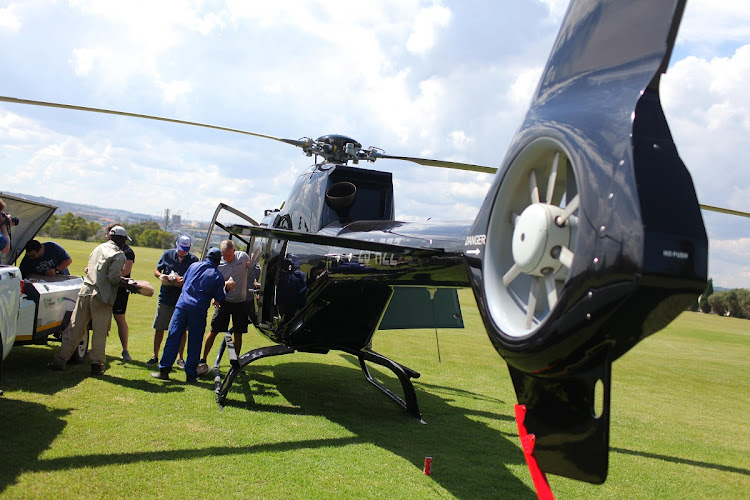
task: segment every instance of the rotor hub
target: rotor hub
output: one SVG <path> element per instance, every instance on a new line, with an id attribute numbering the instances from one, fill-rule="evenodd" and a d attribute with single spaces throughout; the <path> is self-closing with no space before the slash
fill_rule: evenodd
<path id="1" fill-rule="evenodd" d="M 529 205 L 516 220 L 512 241 L 512 253 L 515 264 L 526 274 L 541 276 L 558 270 L 561 264 L 557 257 L 560 248 L 570 246 L 570 225 L 559 227 L 554 220 L 563 213 L 563 209 L 557 206 L 541 203 Z"/>

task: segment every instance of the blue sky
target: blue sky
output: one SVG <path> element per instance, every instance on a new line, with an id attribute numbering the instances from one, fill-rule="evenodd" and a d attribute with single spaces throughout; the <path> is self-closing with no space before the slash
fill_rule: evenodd
<path id="1" fill-rule="evenodd" d="M 568 3 L 557 0 L 513 2 L 407 0 L 349 1 L 131 1 L 127 2 L 26 0 L 0 3 L 0 63 L 3 68 L 0 95 L 85 105 L 197 121 L 290 138 L 341 133 L 395 155 L 419 156 L 498 166 L 509 142 L 520 123 Z M 257 218 L 283 202 L 295 177 L 312 162 L 297 149 L 272 141 L 188 127 L 69 111 L 0 104 L 0 167 L 4 174 L 0 189 L 159 215 L 166 207 L 186 218 L 208 220 L 219 202 L 228 203 Z M 750 1 L 689 1 L 669 71 L 662 82 L 663 104 L 678 148 L 693 177 L 700 202 L 750 211 L 750 171 L 744 158 L 750 132 L 750 98 L 745 88 L 750 78 Z M 397 216 L 405 220 L 473 219 L 491 182 L 490 175 L 425 168 L 406 163 L 379 161 L 374 168 L 394 172 Z M 750 221 L 703 213 L 710 239 L 710 274 L 719 286 L 750 288 Z"/>

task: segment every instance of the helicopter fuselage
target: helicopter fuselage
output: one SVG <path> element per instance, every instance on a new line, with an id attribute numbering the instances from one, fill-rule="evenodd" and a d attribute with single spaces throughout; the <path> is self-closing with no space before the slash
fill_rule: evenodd
<path id="1" fill-rule="evenodd" d="M 394 286 L 433 288 L 453 288 L 470 286 L 461 250 L 472 221 L 452 223 L 402 222 L 394 220 L 393 187 L 391 173 L 327 163 L 312 167 L 300 176 L 283 210 L 268 212 L 262 222 L 262 226 L 360 241 L 427 249 L 442 249 L 434 255 L 406 255 L 402 253 L 351 248 L 271 238 L 256 238 L 253 247 L 262 269 L 258 299 L 258 329 L 274 341 L 299 349 L 316 351 L 342 347 L 359 350 L 369 345 L 394 292 Z"/>

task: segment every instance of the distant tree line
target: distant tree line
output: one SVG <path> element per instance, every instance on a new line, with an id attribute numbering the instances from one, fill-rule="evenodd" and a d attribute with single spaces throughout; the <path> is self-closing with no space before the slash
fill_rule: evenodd
<path id="1" fill-rule="evenodd" d="M 158 222 L 150 221 L 131 224 L 123 223 L 122 226 L 125 227 L 133 241 L 130 245 L 162 249 L 172 248 L 176 239 L 174 234 L 160 229 Z"/>
<path id="2" fill-rule="evenodd" d="M 746 319 L 750 319 L 750 290 L 744 289 L 736 289 L 714 292 L 712 279 L 709 279 L 706 288 L 700 298 L 698 306 L 701 312 Z"/>
<path id="3" fill-rule="evenodd" d="M 87 241 L 95 237 L 102 227 L 99 223 L 87 220 L 81 216 L 77 216 L 70 212 L 60 216 L 52 215 L 45 225 L 39 230 L 39 235 L 54 238 L 62 238 Z"/>
<path id="4" fill-rule="evenodd" d="M 105 238 L 102 225 L 93 221 L 89 221 L 82 217 L 69 212 L 59 216 L 53 214 L 45 225 L 39 230 L 39 235 L 54 238 L 61 238 L 88 241 L 103 241 Z M 130 224 L 122 223 L 132 240 L 131 245 L 163 249 L 170 248 L 174 245 L 175 238 L 172 233 L 161 230 L 157 222 L 151 221 Z"/>

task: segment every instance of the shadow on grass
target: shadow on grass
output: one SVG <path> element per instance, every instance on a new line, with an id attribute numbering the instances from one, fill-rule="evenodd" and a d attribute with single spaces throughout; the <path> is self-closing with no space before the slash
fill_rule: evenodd
<path id="1" fill-rule="evenodd" d="M 91 368 L 87 357 L 80 363 L 68 363 L 63 371 L 48 370 L 47 366 L 56 352 L 60 350 L 60 345 L 52 344 L 48 346 L 22 346 L 14 347 L 3 365 L 3 388 L 6 392 L 19 391 L 50 395 L 77 385 L 91 375 Z M 167 383 L 153 379 L 148 373 L 159 369 L 139 361 L 125 361 L 115 356 L 107 356 L 106 371 L 97 378 L 126 388 L 155 393 L 180 392 L 185 390 L 173 371 L 173 382 Z M 112 376 L 112 368 L 117 366 L 143 371 L 143 377 L 132 379 Z M 181 372 L 177 368 L 177 375 Z"/>
<path id="2" fill-rule="evenodd" d="M 500 432 L 479 421 L 478 417 L 499 420 L 515 420 L 509 416 L 499 414 L 504 408 L 499 404 L 497 414 L 462 407 L 466 400 L 483 399 L 482 395 L 456 390 L 456 406 L 436 395 L 417 386 L 417 396 L 426 425 L 421 424 L 365 380 L 359 369 L 311 363 L 291 362 L 262 367 L 263 374 L 249 368 L 241 379 L 236 380 L 226 400 L 226 406 L 244 409 L 294 415 L 309 415 L 322 416 L 344 427 L 356 435 L 355 443 L 370 443 L 404 458 L 421 471 L 426 455 L 433 458 L 433 480 L 457 498 L 536 498 L 535 492 L 503 465 L 526 465 L 516 440 L 507 438 Z M 437 386 L 439 391 L 453 391 L 455 389 Z M 278 404 L 278 395 L 286 401 Z"/>
<path id="3" fill-rule="evenodd" d="M 687 465 L 704 468 L 717 470 L 749 476 L 750 476 L 750 470 L 742 468 L 712 463 L 690 459 L 670 456 L 646 452 L 638 451 L 615 447 L 610 447 L 611 451 L 624 454 L 637 456 L 652 459 L 656 459 Z"/>
<path id="4" fill-rule="evenodd" d="M 62 390 L 75 386 L 90 375 L 90 365 L 85 361 L 79 364 L 69 363 L 64 371 L 55 371 L 47 369 L 47 364 L 51 361 L 54 354 L 59 351 L 59 344 L 46 346 L 17 346 L 13 348 L 3 364 L 3 383 L 6 394 L 12 391 L 21 391 L 47 395 L 52 395 Z"/>
<path id="5" fill-rule="evenodd" d="M 78 455 L 40 459 L 64 428 L 68 410 L 51 411 L 43 405 L 6 399 L 0 401 L 0 407 L 4 422 L 0 432 L 5 458 L 12 457 L 0 470 L 0 494 L 16 482 L 21 474 L 129 464 L 136 462 L 152 463 L 226 456 L 242 456 L 257 453 L 300 451 L 371 443 L 406 459 L 419 471 L 426 455 L 434 457 L 432 480 L 459 498 L 503 497 L 518 498 L 534 498 L 534 493 L 502 465 L 508 463 L 519 464 L 522 459 L 518 447 L 487 426 L 469 418 L 465 408 L 451 406 L 435 395 L 418 390 L 425 411 L 434 417 L 429 425 L 422 425 L 364 381 L 359 371 L 353 368 L 306 363 L 292 363 L 273 367 L 271 376 L 249 373 L 240 376 L 232 393 L 231 405 L 245 408 L 256 399 L 276 399 L 278 404 L 252 404 L 255 410 L 292 414 L 321 415 L 345 427 L 356 435 L 350 437 L 300 440 L 244 446 L 213 446 L 205 448 Z M 213 386 L 204 382 L 206 389 Z"/>
<path id="6" fill-rule="evenodd" d="M 66 425 L 65 417 L 69 414 L 69 410 L 56 409 L 52 410 L 41 404 L 2 398 L 0 402 L 0 417 L 2 421 L 0 428 L 0 443 L 2 443 L 0 463 L 0 493 L 16 482 L 19 475 L 29 470 L 30 464 L 38 463 L 40 455 L 49 448 L 58 435 L 62 432 Z"/>
<path id="7" fill-rule="evenodd" d="M 90 365 L 86 357 L 82 363 L 68 363 L 64 371 L 57 371 L 49 370 L 46 366 L 51 361 L 52 357 L 60 349 L 58 344 L 48 346 L 25 346 L 15 347 L 4 362 L 3 371 L 3 387 L 7 394 L 12 391 L 21 391 L 48 395 L 52 395 L 62 390 L 75 386 L 90 376 Z M 178 383 L 166 384 L 153 378 L 148 374 L 155 369 L 144 362 L 124 362 L 118 357 L 107 356 L 105 374 L 97 377 L 101 380 L 128 388 L 154 393 L 180 392 L 185 389 Z M 131 367 L 139 370 L 143 369 L 143 379 L 120 378 L 111 375 L 111 368 L 118 365 Z M 150 367 L 150 372 L 144 369 Z"/>

